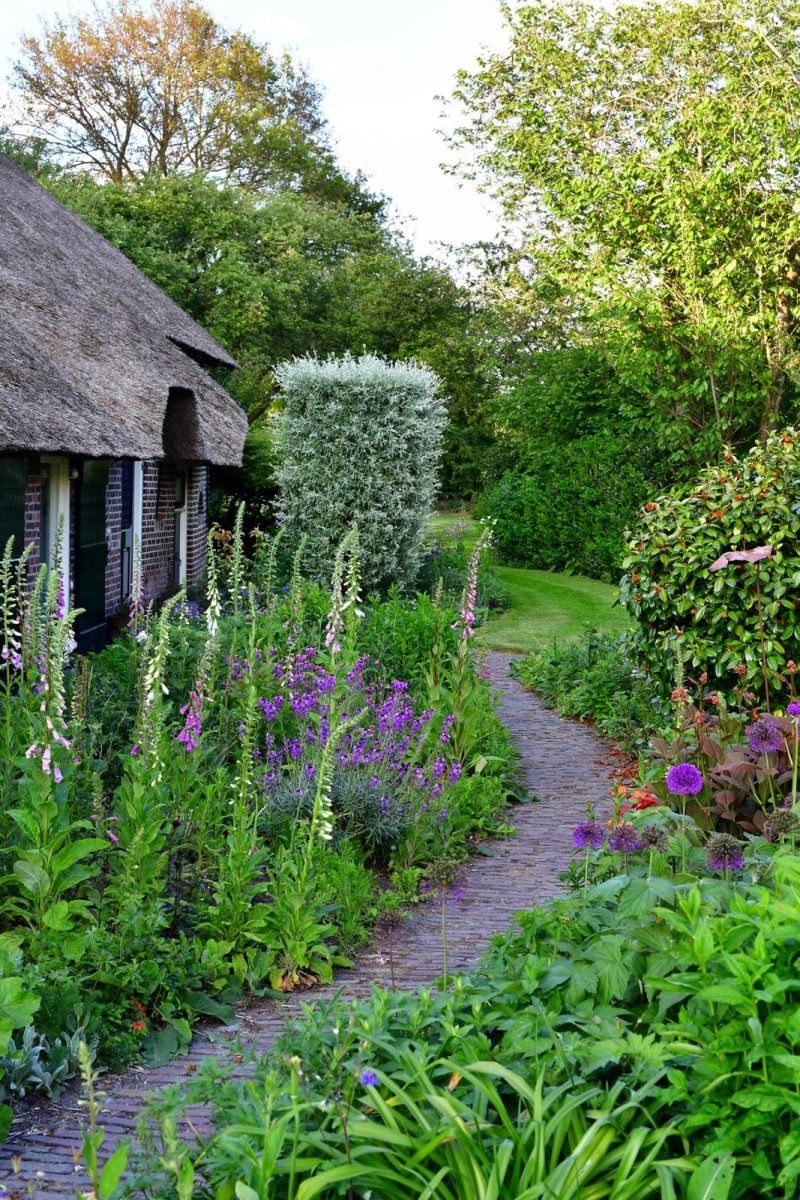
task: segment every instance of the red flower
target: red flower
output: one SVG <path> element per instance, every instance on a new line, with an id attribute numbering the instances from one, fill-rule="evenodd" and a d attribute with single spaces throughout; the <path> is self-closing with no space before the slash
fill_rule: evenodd
<path id="1" fill-rule="evenodd" d="M 146 1021 L 142 1020 L 136 1020 L 131 1022 L 131 1026 L 132 1030 L 139 1032 L 146 1029 Z"/>
<path id="2" fill-rule="evenodd" d="M 658 806 L 658 801 L 656 797 L 650 794 L 648 794 L 636 802 L 632 807 L 634 810 L 639 811 Z"/>

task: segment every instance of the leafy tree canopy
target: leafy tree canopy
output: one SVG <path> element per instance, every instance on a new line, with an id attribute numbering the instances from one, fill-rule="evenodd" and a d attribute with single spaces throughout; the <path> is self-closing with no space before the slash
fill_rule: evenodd
<path id="1" fill-rule="evenodd" d="M 474 73 L 462 73 L 456 95 L 467 116 L 455 139 L 475 173 L 502 202 L 509 218 L 522 231 L 523 247 L 515 268 L 522 290 L 533 280 L 576 307 L 632 397 L 627 415 L 677 457 L 696 462 L 716 454 L 725 442 L 747 442 L 793 412 L 798 362 L 797 329 L 800 265 L 800 73 L 796 66 L 800 32 L 799 0 L 649 0 L 608 10 L 581 0 L 538 0 L 504 9 L 510 40 L 508 50 L 484 58 Z"/>
<path id="2" fill-rule="evenodd" d="M 25 36 L 15 74 L 29 122 L 61 163 L 95 172 L 117 184 L 139 180 L 150 174 L 197 173 L 259 189 L 281 187 L 314 191 L 335 199 L 353 198 L 362 204 L 376 203 L 364 191 L 363 180 L 350 181 L 340 171 L 329 146 L 318 86 L 288 54 L 276 55 L 244 33 L 225 31 L 196 0 L 109 0 L 105 7 L 97 7 L 91 19 L 73 17 L 44 24 L 41 34 Z"/>

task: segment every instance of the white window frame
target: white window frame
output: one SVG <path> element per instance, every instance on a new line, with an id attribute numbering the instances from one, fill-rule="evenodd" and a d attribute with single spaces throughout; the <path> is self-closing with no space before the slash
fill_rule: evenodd
<path id="1" fill-rule="evenodd" d="M 42 465 L 48 468 L 45 484 L 49 489 L 48 524 L 48 545 L 40 548 L 40 560 L 51 566 L 54 558 L 56 537 L 59 517 L 63 517 L 63 534 L 61 559 L 62 577 L 65 593 L 71 593 L 71 543 L 70 536 L 71 492 L 69 458 L 62 456 L 43 454 L 40 459 Z"/>

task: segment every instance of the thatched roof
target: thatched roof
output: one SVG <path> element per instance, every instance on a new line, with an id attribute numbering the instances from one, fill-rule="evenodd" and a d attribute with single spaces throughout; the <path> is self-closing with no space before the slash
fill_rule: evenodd
<path id="1" fill-rule="evenodd" d="M 240 464 L 247 423 L 244 413 L 200 364 L 236 365 L 225 351 L 123 255 L 71 213 L 10 160 L 0 154 L 0 451 L 37 451 L 95 457 L 151 459 L 173 454 L 186 459 L 228 465 Z M 165 447 L 164 425 L 171 389 L 173 397 Z M 174 413 L 186 412 L 185 439 Z"/>

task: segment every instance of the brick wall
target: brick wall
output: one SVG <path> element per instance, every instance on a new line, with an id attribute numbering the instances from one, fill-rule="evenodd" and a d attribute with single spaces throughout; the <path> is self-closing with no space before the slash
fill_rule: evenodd
<path id="1" fill-rule="evenodd" d="M 106 616 L 111 616 L 119 611 L 125 602 L 121 589 L 121 520 L 122 498 L 122 464 L 118 461 L 112 461 L 109 466 L 109 473 L 106 497 L 106 530 L 107 554 L 105 584 L 105 608 Z"/>
<path id="2" fill-rule="evenodd" d="M 174 591 L 175 557 L 175 467 L 170 463 L 144 462 L 143 470 L 142 538 L 141 553 L 143 591 L 146 600 L 159 598 Z"/>
<path id="3" fill-rule="evenodd" d="M 205 569 L 207 553 L 207 515 L 208 493 L 208 471 L 206 467 L 194 465 L 190 468 L 187 489 L 187 583 L 191 584 L 203 575 Z"/>

